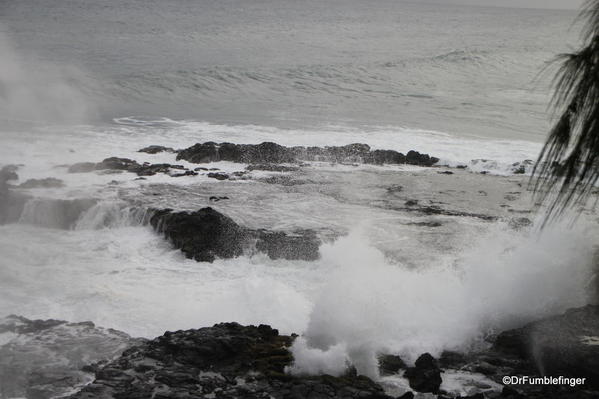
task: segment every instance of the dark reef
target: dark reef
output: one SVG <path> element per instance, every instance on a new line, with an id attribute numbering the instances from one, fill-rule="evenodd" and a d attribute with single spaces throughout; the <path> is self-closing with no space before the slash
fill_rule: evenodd
<path id="1" fill-rule="evenodd" d="M 199 261 L 212 262 L 217 258 L 231 258 L 250 253 L 254 250 L 265 253 L 272 259 L 309 260 L 315 260 L 319 258 L 319 252 L 320 240 L 314 232 L 304 230 L 291 233 L 261 229 L 256 231 L 239 225 L 230 218 L 209 207 L 193 212 L 175 212 L 169 209 L 155 211 L 150 219 L 150 223 L 156 231 L 163 234 L 168 239 L 189 258 Z"/>
<path id="2" fill-rule="evenodd" d="M 406 155 L 393 150 L 373 150 L 366 144 L 351 144 L 343 146 L 311 147 L 287 147 L 271 142 L 264 142 L 260 144 L 241 144 L 207 142 L 195 144 L 191 147 L 178 151 L 177 160 L 186 160 L 193 163 L 202 163 L 222 161 L 227 161 L 253 164 L 282 163 L 295 163 L 303 161 L 350 162 L 359 162 L 369 164 L 407 164 L 423 166 L 431 166 L 438 162 L 438 158 L 410 150 Z"/>

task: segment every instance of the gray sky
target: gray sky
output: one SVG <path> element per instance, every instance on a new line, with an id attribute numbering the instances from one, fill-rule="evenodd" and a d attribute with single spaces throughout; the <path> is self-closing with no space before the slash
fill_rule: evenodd
<path id="1" fill-rule="evenodd" d="M 514 7 L 543 8 L 579 9 L 584 0 L 433 0 L 430 2 L 441 3 L 476 5 L 501 6 Z"/>

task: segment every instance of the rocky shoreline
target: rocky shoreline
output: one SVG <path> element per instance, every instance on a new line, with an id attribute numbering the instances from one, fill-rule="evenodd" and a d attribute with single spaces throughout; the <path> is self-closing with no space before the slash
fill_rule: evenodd
<path id="1" fill-rule="evenodd" d="M 595 340 L 599 335 L 599 306 L 588 306 L 572 309 L 561 315 L 539 320 L 517 329 L 502 332 L 488 350 L 474 353 L 444 352 L 438 360 L 426 353 L 419 357 L 413 366 L 407 366 L 398 355 L 382 354 L 379 358 L 380 375 L 407 379 L 410 389 L 399 396 L 388 395 L 380 382 L 358 375 L 350 363 L 344 375 L 298 375 L 288 372 L 294 360 L 290 348 L 297 335 L 282 335 L 270 326 L 245 326 L 231 322 L 198 329 L 170 332 L 151 340 L 133 339 L 121 332 L 96 326 L 92 323 L 70 323 L 54 320 L 32 320 L 12 315 L 0 321 L 0 378 L 3 397 L 25 396 L 32 399 L 44 399 L 66 394 L 72 399 L 145 398 L 260 398 L 293 399 L 349 398 L 386 399 L 424 397 L 441 399 L 490 398 L 522 399 L 599 398 L 598 372 L 599 346 Z M 444 391 L 441 385 L 446 371 L 450 370 L 482 374 L 504 388 L 491 389 L 482 385 L 468 396 L 456 396 Z M 586 383 L 579 385 L 504 385 L 501 380 L 506 376 L 542 376 L 584 378 Z"/>
<path id="2" fill-rule="evenodd" d="M 461 396 L 443 390 L 442 384 L 448 371 L 480 374 L 496 385 L 480 385 L 461 398 L 599 398 L 599 307 L 591 305 L 498 334 L 486 350 L 473 353 L 444 352 L 437 359 L 425 352 L 412 364 L 406 364 L 397 353 L 380 353 L 380 376 L 404 379 L 411 389 L 398 395 L 390 395 L 383 382 L 359 375 L 350 363 L 342 376 L 289 374 L 294 359 L 290 348 L 297 335 L 282 335 L 272 326 L 245 326 L 235 323 L 224 323 L 198 329 L 170 332 L 151 340 L 130 338 L 126 333 L 99 327 L 90 322 L 76 323 L 54 320 L 34 320 L 12 315 L 0 321 L 0 397 L 103 399 L 165 398 L 311 398 L 424 398 L 455 399 Z M 287 175 L 301 172 L 305 162 L 325 162 L 347 164 L 436 166 L 439 159 L 413 151 L 403 154 L 395 151 L 371 150 L 368 145 L 358 144 L 336 147 L 285 147 L 271 142 L 252 145 L 206 142 L 181 150 L 152 145 L 139 151 L 146 154 L 173 153 L 179 161 L 192 163 L 229 162 L 247 164 L 244 171 L 226 173 L 215 168 L 195 167 L 166 163 L 151 163 L 116 157 L 64 166 L 69 173 L 133 173 L 139 179 L 162 174 L 175 178 L 202 175 L 221 181 L 218 185 L 234 184 L 236 179 L 248 179 L 252 172 L 272 172 L 276 175 L 257 180 L 264 185 L 278 185 L 290 190 L 299 185 L 314 185 L 317 193 L 328 190 L 326 179 L 318 184 Z M 202 205 L 189 210 L 171 208 L 167 207 L 128 200 L 129 211 L 138 214 L 140 224 L 150 226 L 190 259 L 206 263 L 260 252 L 272 259 L 313 261 L 319 258 L 323 238 L 316 229 L 276 229 L 269 226 L 251 225 L 225 210 Z M 451 181 L 460 172 L 431 170 L 428 183 L 436 188 L 423 198 L 415 198 L 401 176 L 394 176 L 400 183 L 361 187 L 365 194 L 346 202 L 423 217 L 470 218 L 482 223 L 498 220 L 501 216 L 474 209 L 467 202 L 460 208 L 449 208 L 441 197 L 477 194 L 476 202 L 495 201 L 475 182 L 469 182 L 468 190 L 455 191 Z M 10 182 L 18 179 L 18 166 L 0 168 L 0 224 L 17 222 L 28 201 L 37 200 L 28 189 L 60 189 L 65 184 L 57 178 L 30 179 L 16 186 Z M 44 199 L 46 210 L 55 218 L 48 227 L 72 230 L 82 214 L 98 203 L 94 198 Z M 559 376 L 588 379 L 579 386 L 552 386 L 512 385 L 501 388 L 503 376 Z M 519 180 L 497 190 L 507 213 L 529 212 L 511 207 L 521 195 Z M 446 220 L 416 220 L 411 216 L 405 225 L 435 229 L 445 226 Z M 209 203 L 230 202 L 230 197 L 210 188 Z M 527 217 L 510 219 L 510 228 L 521 229 L 532 223 Z M 330 194 L 339 199 L 344 193 L 340 191 Z M 447 181 L 446 188 L 439 187 L 438 181 Z"/>

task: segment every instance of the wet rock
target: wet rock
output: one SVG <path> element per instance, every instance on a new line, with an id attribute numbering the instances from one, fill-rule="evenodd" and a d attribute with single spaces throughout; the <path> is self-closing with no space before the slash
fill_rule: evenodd
<path id="1" fill-rule="evenodd" d="M 138 152 L 139 152 L 151 154 L 155 154 L 163 152 L 168 152 L 172 153 L 176 151 L 172 148 L 158 145 L 151 145 L 138 150 Z"/>
<path id="2" fill-rule="evenodd" d="M 135 173 L 139 176 L 152 176 L 158 173 L 170 174 L 171 169 L 183 170 L 185 168 L 180 165 L 171 165 L 166 163 L 156 164 L 145 164 L 141 165 L 134 163 L 125 170 L 130 172 Z"/>
<path id="3" fill-rule="evenodd" d="M 96 380 L 70 398 L 86 399 L 113 398 L 217 398 L 225 399 L 242 398 L 272 398 L 281 399 L 304 398 L 345 398 L 390 399 L 376 383 L 366 377 L 349 375 L 339 378 L 328 376 L 298 377 L 285 374 L 285 368 L 291 365 L 293 358 L 288 349 L 294 337 L 280 335 L 277 330 L 265 325 L 244 327 L 236 323 L 221 323 L 209 328 L 172 332 L 127 350 L 121 357 L 96 372 Z"/>
<path id="4" fill-rule="evenodd" d="M 405 369 L 407 366 L 399 356 L 395 355 L 381 355 L 378 359 L 379 371 L 382 376 L 389 375 L 397 374 L 401 369 Z"/>
<path id="5" fill-rule="evenodd" d="M 436 173 L 441 174 L 448 175 L 452 175 L 455 173 L 451 171 L 439 171 Z"/>
<path id="6" fill-rule="evenodd" d="M 228 174 L 224 173 L 217 173 L 211 172 L 207 174 L 207 177 L 216 179 L 217 180 L 226 180 L 230 178 L 230 177 Z"/>
<path id="7" fill-rule="evenodd" d="M 227 161 L 254 164 L 266 164 L 297 163 L 301 161 L 319 161 L 349 163 L 354 162 L 373 164 L 409 164 L 425 166 L 433 166 L 439 159 L 410 150 L 407 155 L 391 150 L 371 150 L 367 144 L 356 143 L 343 146 L 311 147 L 286 147 L 270 142 L 265 142 L 257 145 L 207 142 L 198 144 L 178 152 L 177 160 L 185 160 L 195 163 L 202 163 L 222 161 Z"/>
<path id="8" fill-rule="evenodd" d="M 440 371 L 437 360 L 433 358 L 430 354 L 426 353 L 418 358 L 415 363 L 415 366 L 407 369 L 404 375 L 409 381 L 410 387 L 416 391 L 426 393 L 426 392 L 435 393 L 435 394 L 439 392 L 439 388 L 442 382 Z"/>
<path id="9" fill-rule="evenodd" d="M 194 176 L 198 175 L 198 173 L 194 171 L 190 170 L 186 170 L 182 172 L 177 172 L 173 173 L 173 172 L 168 173 L 170 177 L 179 177 L 190 176 Z"/>
<path id="10" fill-rule="evenodd" d="M 258 170 L 262 171 L 281 172 L 292 172 L 297 171 L 300 169 L 298 167 L 294 167 L 274 164 L 258 164 L 254 165 L 248 165 L 245 170 L 251 171 Z"/>
<path id="11" fill-rule="evenodd" d="M 14 315 L 0 319 L 0 360 L 0 397 L 21 397 L 45 399 L 65 395 L 93 380 L 88 364 L 111 361 L 128 347 L 141 342 L 131 338 L 126 334 L 115 330 L 98 327 L 91 322 L 73 323 L 57 320 L 31 320 Z"/>
<path id="12" fill-rule="evenodd" d="M 287 175 L 281 175 L 277 176 L 272 176 L 265 178 L 259 179 L 259 181 L 264 183 L 271 184 L 276 184 L 284 186 L 290 186 L 303 185 L 309 183 L 307 180 L 294 178 L 293 176 Z"/>
<path id="13" fill-rule="evenodd" d="M 551 317 L 528 324 L 521 328 L 503 332 L 499 334 L 494 344 L 494 349 L 501 352 L 514 355 L 535 365 L 540 375 L 582 377 L 587 378 L 587 387 L 599 388 L 599 306 L 588 305 L 581 308 L 571 309 L 562 315 Z"/>
<path id="14" fill-rule="evenodd" d="M 371 163 L 379 165 L 386 164 L 401 164 L 406 163 L 406 158 L 403 154 L 393 150 L 374 150 L 366 157 L 367 163 Z"/>
<path id="15" fill-rule="evenodd" d="M 95 171 L 100 171 L 103 173 L 128 172 L 137 174 L 139 176 L 152 176 L 161 173 L 174 177 L 197 175 L 196 172 L 187 170 L 184 166 L 165 163 L 156 164 L 146 163 L 140 164 L 136 161 L 126 158 L 111 157 L 105 159 L 101 162 L 97 163 L 84 162 L 71 165 L 68 170 L 69 173 L 85 173 Z M 182 172 L 172 172 L 178 170 Z"/>
<path id="16" fill-rule="evenodd" d="M 213 209 L 208 207 L 195 212 L 174 212 L 170 209 L 155 211 L 149 222 L 156 231 L 160 232 L 189 258 L 199 261 L 213 262 L 217 258 L 230 258 L 237 257 L 245 253 L 250 255 L 254 249 L 267 254 L 272 259 L 307 260 L 318 260 L 321 242 L 313 231 L 300 231 L 289 233 L 265 230 L 253 230 L 240 226 L 231 219 Z M 210 201 L 217 201 L 228 197 L 211 197 Z"/>
<path id="17" fill-rule="evenodd" d="M 426 166 L 431 166 L 438 162 L 439 158 L 432 157 L 427 154 L 423 154 L 413 150 L 410 150 L 406 155 L 406 163 L 413 165 Z"/>
<path id="18" fill-rule="evenodd" d="M 417 206 L 418 204 L 418 200 L 407 200 L 405 203 L 406 206 Z"/>
<path id="19" fill-rule="evenodd" d="M 150 224 L 168 239 L 189 258 L 199 261 L 213 262 L 216 257 L 223 258 L 233 258 L 241 255 L 250 237 L 250 231 L 242 227 L 226 216 L 209 207 L 193 212 L 173 212 L 167 209 L 155 212 L 150 219 Z"/>
<path id="20" fill-rule="evenodd" d="M 294 234 L 289 234 L 282 232 L 275 232 L 262 230 L 257 232 L 258 236 L 256 244 L 256 249 L 267 254 L 272 259 L 304 260 L 311 261 L 319 259 L 319 248 L 321 243 L 314 233 L 310 231 L 295 232 Z"/>
<path id="21" fill-rule="evenodd" d="M 25 189 L 34 188 L 59 188 L 64 187 L 64 182 L 60 179 L 49 177 L 50 178 L 38 179 L 30 179 L 19 185 L 20 188 L 27 188 Z"/>
<path id="22" fill-rule="evenodd" d="M 104 169 L 113 170 L 128 170 L 132 168 L 136 168 L 141 166 L 135 161 L 127 158 L 110 157 L 103 160 L 103 161 L 96 164 L 95 167 L 96 170 L 106 170 Z"/>

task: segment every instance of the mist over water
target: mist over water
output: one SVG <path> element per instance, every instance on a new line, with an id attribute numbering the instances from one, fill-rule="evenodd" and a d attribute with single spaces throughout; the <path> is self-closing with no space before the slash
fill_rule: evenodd
<path id="1" fill-rule="evenodd" d="M 0 119 L 5 123 L 48 123 L 52 124 L 73 123 L 80 123 L 88 120 L 93 113 L 91 104 L 76 83 L 77 78 L 82 76 L 81 72 L 75 68 L 47 63 L 41 64 L 37 61 L 18 52 L 14 47 L 12 41 L 6 33 L 5 25 L 0 22 L 0 52 L 2 59 L 0 66 Z"/>

